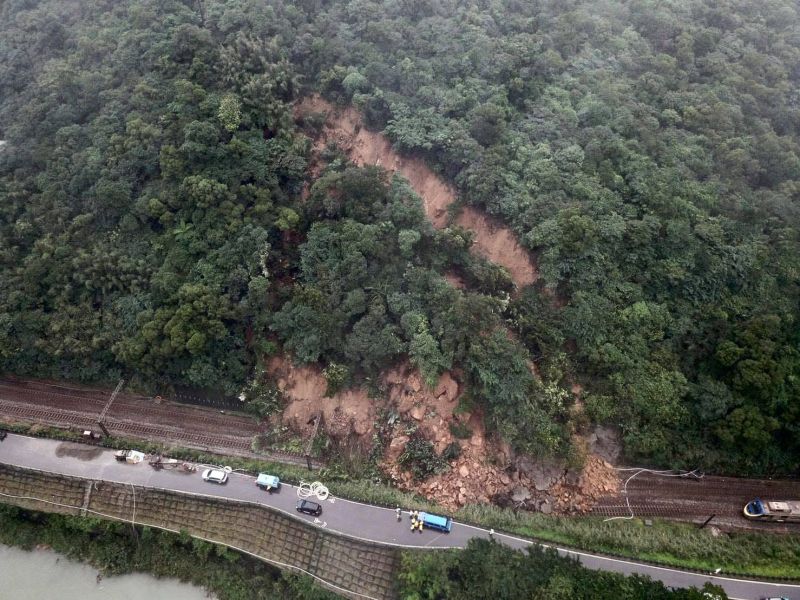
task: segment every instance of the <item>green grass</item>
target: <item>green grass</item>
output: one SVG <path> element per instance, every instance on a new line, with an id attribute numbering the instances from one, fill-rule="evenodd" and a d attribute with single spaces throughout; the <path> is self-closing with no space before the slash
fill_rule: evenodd
<path id="1" fill-rule="evenodd" d="M 656 520 L 648 527 L 639 519 L 606 522 L 596 517 L 557 517 L 484 505 L 470 505 L 450 514 L 457 520 L 576 549 L 604 553 L 671 566 L 708 571 L 722 568 L 724 573 L 800 580 L 800 534 L 724 532 L 715 538 L 710 529 L 699 530 L 695 525 Z M 170 448 L 160 445 L 116 438 L 102 442 L 108 448 L 134 447 L 146 452 L 163 452 L 177 458 L 212 464 L 224 464 L 249 473 L 269 472 L 289 483 L 320 480 L 324 482 L 335 496 L 384 506 L 449 513 L 445 509 L 417 495 L 401 491 L 373 479 L 355 479 L 333 467 L 310 472 L 304 467 L 237 457 L 225 457 L 191 450 Z M 81 439 L 79 435 L 52 428 L 39 428 L 38 435 L 74 440 Z M 22 433 L 28 432 L 25 427 L 8 427 Z"/>

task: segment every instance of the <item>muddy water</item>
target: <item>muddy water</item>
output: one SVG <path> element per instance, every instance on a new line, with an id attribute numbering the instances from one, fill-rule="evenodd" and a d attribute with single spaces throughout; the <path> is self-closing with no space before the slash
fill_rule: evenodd
<path id="1" fill-rule="evenodd" d="M 51 551 L 39 550 L 28 552 L 0 545 L 0 598 L 20 600 L 194 600 L 207 600 L 212 597 L 203 589 L 169 579 L 159 580 L 149 576 L 138 574 L 98 579 L 98 572 L 91 567 L 66 559 Z"/>

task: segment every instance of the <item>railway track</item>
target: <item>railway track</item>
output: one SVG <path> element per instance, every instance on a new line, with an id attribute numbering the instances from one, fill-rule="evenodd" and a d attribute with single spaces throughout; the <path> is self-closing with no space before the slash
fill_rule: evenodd
<path id="1" fill-rule="evenodd" d="M 630 516 L 632 508 L 634 516 L 695 520 L 704 519 L 713 514 L 739 526 L 749 526 L 741 516 L 741 507 L 754 497 L 784 498 L 800 498 L 800 482 L 764 480 L 709 476 L 699 478 L 665 477 L 642 471 L 627 482 L 627 493 L 601 499 L 592 510 L 592 514 L 608 518 Z M 117 397 L 105 421 L 106 427 L 116 435 L 184 446 L 198 449 L 305 465 L 304 455 L 280 451 L 256 454 L 252 452 L 251 439 L 261 431 L 252 418 L 236 414 L 220 414 L 217 410 L 167 402 L 158 403 L 145 396 L 123 393 Z M 0 379 L 0 415 L 15 420 L 66 428 L 94 429 L 96 420 L 109 397 L 109 391 L 67 385 L 51 382 Z M 623 478 L 633 475 L 633 471 L 624 471 Z M 319 466 L 323 463 L 312 461 Z"/>
<path id="2" fill-rule="evenodd" d="M 56 426 L 69 426 L 90 427 L 96 424 L 96 422 L 84 414 L 73 411 L 65 410 L 56 410 L 43 407 L 41 408 L 22 405 L 4 400 L 0 399 L 0 415 L 8 416 L 27 421 L 41 423 Z"/>
<path id="3" fill-rule="evenodd" d="M 756 497 L 787 498 L 800 498 L 800 482 L 788 480 L 762 480 L 712 476 L 696 477 L 667 477 L 645 472 L 628 481 L 626 493 L 600 499 L 592 509 L 591 514 L 608 518 L 648 517 L 702 521 L 715 514 L 715 522 L 729 526 L 753 529 L 769 529 L 775 531 L 790 531 L 787 527 L 772 524 L 749 521 L 742 517 L 741 510 L 745 503 Z M 633 474 L 629 471 L 623 473 Z"/>
<path id="4" fill-rule="evenodd" d="M 158 403 L 147 397 L 127 394 L 118 396 L 104 422 L 107 429 L 114 434 L 123 437 L 175 444 L 190 448 L 250 457 L 274 460 L 293 464 L 306 465 L 306 458 L 302 454 L 273 450 L 257 454 L 252 451 L 252 438 L 262 431 L 251 417 L 219 413 L 214 410 L 168 402 Z M 109 392 L 41 382 L 0 380 L 0 416 L 16 421 L 40 424 L 62 428 L 96 429 L 98 416 L 108 400 Z M 323 466 L 319 460 L 312 460 L 312 465 Z"/>
<path id="5" fill-rule="evenodd" d="M 244 433 L 255 435 L 260 431 L 256 423 L 249 417 L 229 413 L 223 423 L 216 413 L 212 416 L 208 416 L 208 409 L 175 404 L 170 402 L 156 403 L 152 398 L 132 395 L 119 395 L 112 406 L 109 416 L 124 419 L 141 418 L 142 412 L 146 411 L 149 419 L 170 422 L 180 418 L 181 426 L 203 429 L 223 426 L 227 429 L 233 428 Z M 98 415 L 108 400 L 108 394 L 76 388 L 62 388 L 66 390 L 74 390 L 72 394 L 65 391 L 56 392 L 49 388 L 58 388 L 62 386 L 29 386 L 18 388 L 0 380 L 0 397 L 31 405 L 56 407 L 62 410 L 71 410 L 86 414 L 96 411 Z"/>

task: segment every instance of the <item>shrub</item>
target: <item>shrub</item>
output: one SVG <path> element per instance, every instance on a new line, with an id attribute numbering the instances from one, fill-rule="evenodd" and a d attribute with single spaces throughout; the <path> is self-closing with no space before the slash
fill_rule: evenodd
<path id="1" fill-rule="evenodd" d="M 472 435 L 472 431 L 466 423 L 458 422 L 451 422 L 449 425 L 449 430 L 451 434 L 455 437 L 459 439 L 469 439 Z"/>
<path id="2" fill-rule="evenodd" d="M 402 466 L 411 470 L 415 480 L 422 480 L 433 474 L 441 472 L 447 469 L 447 464 L 441 457 L 437 455 L 431 442 L 419 437 L 414 437 L 408 443 L 404 451 L 398 459 L 398 463 Z"/>

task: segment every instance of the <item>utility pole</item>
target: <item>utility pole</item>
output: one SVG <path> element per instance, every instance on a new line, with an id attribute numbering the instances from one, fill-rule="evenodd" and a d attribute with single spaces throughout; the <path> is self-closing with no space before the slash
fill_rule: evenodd
<path id="1" fill-rule="evenodd" d="M 97 424 L 103 432 L 106 437 L 110 437 L 110 433 L 105 426 L 104 423 L 105 418 L 113 402 L 118 394 L 121 390 L 124 384 L 124 379 L 120 379 L 116 387 L 112 393 L 109 399 L 101 412 L 97 420 Z"/>

